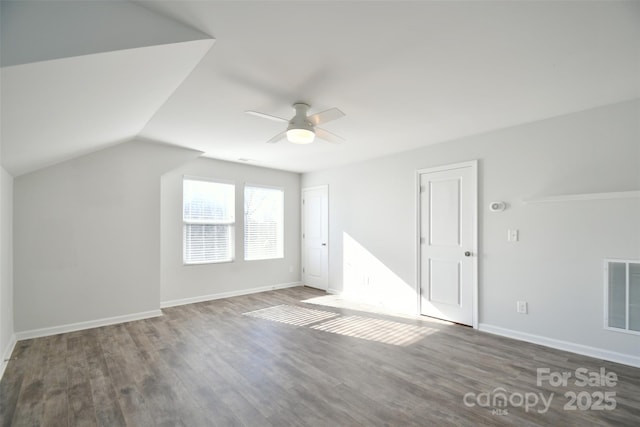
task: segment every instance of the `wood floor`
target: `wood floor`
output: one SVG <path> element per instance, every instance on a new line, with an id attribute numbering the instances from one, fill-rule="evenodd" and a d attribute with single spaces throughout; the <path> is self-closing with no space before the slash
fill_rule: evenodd
<path id="1" fill-rule="evenodd" d="M 18 342 L 0 385 L 0 417 L 2 426 L 351 426 L 542 425 L 547 426 L 640 425 L 640 369 L 620 365 L 482 333 L 466 327 L 413 319 L 399 318 L 300 302 L 325 294 L 308 288 L 300 287 L 165 309 L 163 317 Z M 581 367 L 589 372 L 612 371 L 619 377 L 615 386 L 579 387 L 572 376 L 566 386 L 552 386 L 547 380 L 537 386 L 537 368 L 548 368 L 550 372 L 574 372 Z M 615 404 L 615 410 L 590 410 L 605 392 L 614 392 L 616 396 L 608 395 L 608 406 Z M 547 412 L 541 402 L 534 406 L 534 398 L 553 399 Z M 565 393 L 573 391 L 579 399 L 572 405 Z"/>

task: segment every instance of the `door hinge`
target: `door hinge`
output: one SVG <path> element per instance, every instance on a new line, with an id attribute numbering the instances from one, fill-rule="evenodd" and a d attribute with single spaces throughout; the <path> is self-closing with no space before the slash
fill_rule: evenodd
<path id="1" fill-rule="evenodd" d="M 422 185 L 420 185 L 420 193 L 422 193 L 426 191 L 426 187 Z"/>
<path id="2" fill-rule="evenodd" d="M 305 237 L 305 233 L 303 233 L 302 236 L 303 240 Z"/>
<path id="3" fill-rule="evenodd" d="M 302 271 L 304 273 L 305 273 L 305 269 L 303 266 Z"/>

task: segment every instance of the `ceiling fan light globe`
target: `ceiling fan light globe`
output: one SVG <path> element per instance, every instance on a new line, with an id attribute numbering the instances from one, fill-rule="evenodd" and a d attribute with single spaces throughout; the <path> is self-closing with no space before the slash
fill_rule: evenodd
<path id="1" fill-rule="evenodd" d="M 313 142 L 316 134 L 312 131 L 307 129 L 300 129 L 294 128 L 286 131 L 287 138 L 289 142 L 297 144 L 308 144 Z"/>

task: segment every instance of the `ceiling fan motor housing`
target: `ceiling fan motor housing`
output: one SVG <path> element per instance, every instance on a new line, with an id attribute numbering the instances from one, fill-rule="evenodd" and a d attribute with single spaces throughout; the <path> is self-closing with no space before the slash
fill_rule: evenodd
<path id="1" fill-rule="evenodd" d="M 309 108 L 309 105 L 302 103 L 296 103 L 294 106 L 296 114 L 289 123 L 286 133 L 288 141 L 297 144 L 310 144 L 315 138 L 315 131 L 313 123 L 307 118 L 307 112 Z"/>
<path id="2" fill-rule="evenodd" d="M 287 130 L 298 129 L 303 129 L 315 133 L 314 126 L 307 118 L 307 113 L 310 106 L 304 103 L 297 103 L 293 105 L 296 111 L 295 115 L 289 123 Z"/>

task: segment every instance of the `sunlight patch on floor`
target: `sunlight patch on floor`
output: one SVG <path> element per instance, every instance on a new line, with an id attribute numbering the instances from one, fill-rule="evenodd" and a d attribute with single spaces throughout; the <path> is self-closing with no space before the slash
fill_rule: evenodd
<path id="1" fill-rule="evenodd" d="M 448 321 L 414 314 L 410 314 L 387 310 L 382 307 L 364 303 L 353 298 L 348 298 L 340 294 L 330 294 L 302 300 L 300 302 L 317 305 L 322 305 L 335 308 L 344 308 L 363 312 L 380 314 L 425 322 L 444 325 L 454 325 L 455 323 Z"/>
<path id="2" fill-rule="evenodd" d="M 244 313 L 243 315 L 260 319 L 278 322 L 296 326 L 305 326 L 315 330 L 393 345 L 406 346 L 414 343 L 426 336 L 438 332 L 439 329 L 402 323 L 390 320 L 351 315 L 347 316 L 333 312 L 311 309 L 299 306 L 280 305 Z"/>
<path id="3" fill-rule="evenodd" d="M 406 346 L 414 343 L 426 336 L 431 334 L 437 332 L 437 329 L 406 324 L 387 320 L 354 316 L 347 316 L 330 320 L 310 327 L 312 329 L 373 341 L 402 346 Z"/>
<path id="4" fill-rule="evenodd" d="M 338 313 L 311 309 L 297 306 L 281 305 L 276 306 L 245 313 L 243 315 L 299 326 L 304 326 L 338 316 Z"/>

